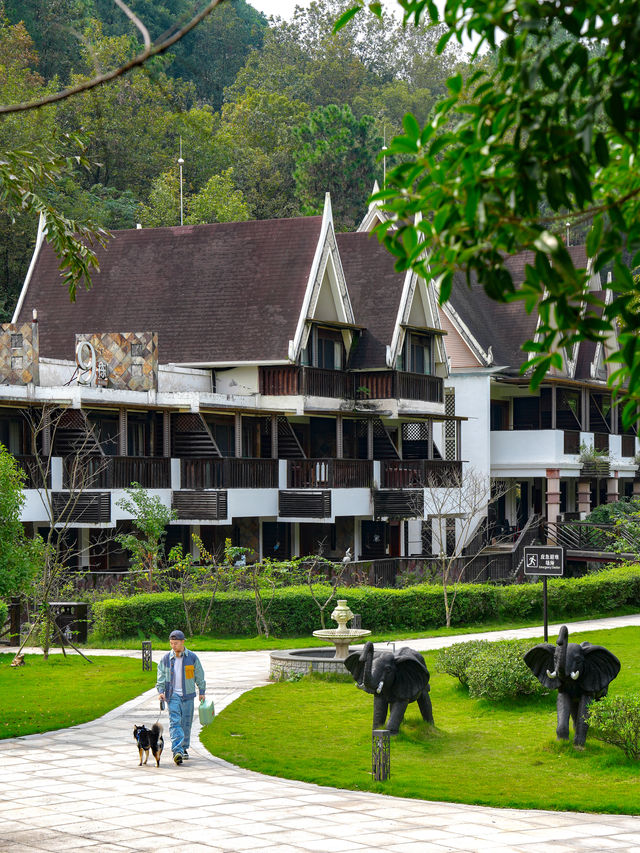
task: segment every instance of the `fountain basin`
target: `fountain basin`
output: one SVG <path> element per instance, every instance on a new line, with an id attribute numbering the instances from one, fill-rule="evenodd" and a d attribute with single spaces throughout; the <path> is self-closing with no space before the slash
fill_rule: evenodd
<path id="1" fill-rule="evenodd" d="M 364 629 L 350 629 L 342 627 L 335 629 L 320 629 L 312 632 L 314 637 L 328 640 L 335 645 L 335 659 L 344 661 L 349 653 L 349 647 L 350 643 L 358 640 L 370 635 L 372 631 Z"/>
<path id="2" fill-rule="evenodd" d="M 333 647 L 328 648 L 320 647 L 315 648 L 284 650 L 278 650 L 270 652 L 270 661 L 271 677 L 277 680 L 291 675 L 298 674 L 306 675 L 312 672 L 327 673 L 336 673 L 350 675 L 344 664 L 344 660 L 335 658 L 335 651 Z M 358 648 L 351 651 L 358 651 Z"/>

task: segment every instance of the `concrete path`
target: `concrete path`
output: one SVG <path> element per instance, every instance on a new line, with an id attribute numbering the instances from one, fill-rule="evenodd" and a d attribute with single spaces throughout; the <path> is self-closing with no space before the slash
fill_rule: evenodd
<path id="1" fill-rule="evenodd" d="M 171 761 L 168 748 L 159 769 L 151 765 L 140 767 L 132 733 L 134 723 L 153 723 L 158 707 L 155 691 L 150 691 L 93 722 L 52 733 L 0 741 L 0 852 L 5 853 L 35 853 L 39 851 L 154 851 L 161 853 L 182 852 L 192 845 L 211 852 L 262 851 L 269 853 L 381 853 L 441 853 L 448 851 L 515 853 L 570 853 L 574 851 L 638 851 L 640 847 L 640 817 L 499 809 L 395 798 L 376 794 L 346 791 L 264 776 L 237 768 L 208 754 L 197 741 L 197 714 L 190 761 L 178 769 Z M 250 688 L 265 684 L 268 676 L 268 652 L 200 653 L 218 711 Z M 570 632 L 640 624 L 640 616 L 569 624 Z M 422 650 L 443 646 L 472 635 L 402 642 Z M 540 637 L 541 629 L 525 629 L 472 637 Z M 97 653 L 140 656 L 139 652 L 103 652 Z M 559 626 L 550 626 L 550 639 L 554 640 Z M 168 741 L 166 712 L 163 720 Z"/>

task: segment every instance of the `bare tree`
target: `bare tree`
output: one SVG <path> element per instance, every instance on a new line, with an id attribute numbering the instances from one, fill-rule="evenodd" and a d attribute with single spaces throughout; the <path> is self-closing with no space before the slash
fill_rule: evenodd
<path id="1" fill-rule="evenodd" d="M 29 629 L 16 655 L 20 655 L 30 638 L 35 634 L 47 660 L 51 646 L 57 637 L 65 655 L 65 643 L 71 646 L 88 661 L 87 657 L 77 648 L 68 636 L 63 636 L 51 607 L 67 577 L 69 563 L 79 555 L 78 546 L 69 543 L 72 525 L 82 516 L 84 504 L 92 502 L 85 497 L 86 490 L 94 486 L 108 465 L 108 461 L 92 428 L 83 412 L 75 409 L 76 429 L 67 432 L 70 452 L 63 457 L 63 490 L 52 489 L 52 463 L 57 436 L 62 430 L 71 410 L 46 404 L 41 409 L 29 409 L 26 414 L 31 442 L 31 457 L 29 472 L 33 487 L 38 489 L 46 518 L 46 535 L 41 539 L 42 547 L 41 566 L 33 585 L 31 595 L 33 614 Z"/>
<path id="2" fill-rule="evenodd" d="M 442 583 L 446 625 L 450 627 L 452 614 L 460 584 L 469 573 L 486 543 L 485 537 L 475 535 L 487 522 L 489 508 L 510 491 L 510 486 L 504 481 L 491 480 L 489 476 L 472 468 L 456 471 L 447 471 L 446 477 L 438 474 L 428 476 L 424 486 L 424 515 L 430 519 L 433 541 L 436 553 L 437 574 Z M 476 579 L 484 567 L 478 569 Z"/>

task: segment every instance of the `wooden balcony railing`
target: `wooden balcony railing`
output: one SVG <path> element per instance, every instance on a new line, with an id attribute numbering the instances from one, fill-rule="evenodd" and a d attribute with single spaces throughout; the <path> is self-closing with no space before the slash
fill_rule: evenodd
<path id="1" fill-rule="evenodd" d="M 180 459 L 181 469 L 181 488 L 186 489 L 269 488 L 278 488 L 278 459 L 261 459 L 224 457 L 226 458 L 184 458 Z"/>
<path id="2" fill-rule="evenodd" d="M 440 487 L 459 488 L 462 482 L 462 461 L 438 460 L 404 460 L 386 459 L 381 461 L 381 488 L 436 488 Z"/>
<path id="3" fill-rule="evenodd" d="M 350 372 L 292 365 L 259 367 L 259 383 L 260 393 L 265 395 L 286 396 L 302 395 L 346 399 L 406 399 L 442 403 L 444 399 L 444 383 L 440 377 L 392 370 L 368 372 Z"/>
<path id="4" fill-rule="evenodd" d="M 44 488 L 45 484 L 42 481 L 42 477 L 37 462 L 37 457 L 33 455 L 16 455 L 15 458 L 20 469 L 25 473 L 26 477 L 24 483 L 25 489 L 31 489 Z M 47 487 L 51 487 L 51 472 L 49 467 L 47 474 Z M 43 468 L 46 468 L 46 459 L 42 460 Z"/>
<path id="5" fill-rule="evenodd" d="M 353 372 L 355 399 L 407 399 L 442 403 L 444 399 L 444 382 L 440 377 L 428 375 L 389 370 L 372 372 Z"/>
<path id="6" fill-rule="evenodd" d="M 259 368 L 259 386 L 261 394 L 280 396 L 293 396 L 297 395 L 336 398 L 352 398 L 352 380 L 351 375 L 342 371 L 292 365 L 275 366 Z"/>
<path id="7" fill-rule="evenodd" d="M 373 462 L 369 460 L 331 459 L 296 459 L 287 461 L 287 478 L 288 488 L 370 488 L 373 480 Z"/>
<path id="8" fill-rule="evenodd" d="M 636 444 L 634 435 L 621 435 L 621 455 L 624 457 L 634 457 L 636 452 L 635 447 Z"/>
<path id="9" fill-rule="evenodd" d="M 84 457 L 81 461 L 76 457 L 65 457 L 63 465 L 63 487 L 70 488 L 75 477 L 75 487 L 97 489 L 128 488 L 134 482 L 145 488 L 171 488 L 170 459 L 162 457 L 96 456 Z M 76 463 L 80 468 L 73 474 L 73 467 Z"/>
<path id="10" fill-rule="evenodd" d="M 564 454 L 580 454 L 580 434 L 578 431 L 564 430 Z"/>

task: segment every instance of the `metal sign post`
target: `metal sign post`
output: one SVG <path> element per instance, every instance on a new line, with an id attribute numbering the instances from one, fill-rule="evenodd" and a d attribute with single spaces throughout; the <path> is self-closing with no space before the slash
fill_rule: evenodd
<path id="1" fill-rule="evenodd" d="M 562 577 L 564 567 L 564 548 L 556 546 L 524 546 L 524 574 L 530 576 L 534 575 L 542 577 L 543 585 L 543 606 L 544 640 L 548 642 L 548 612 L 547 577 Z"/>

